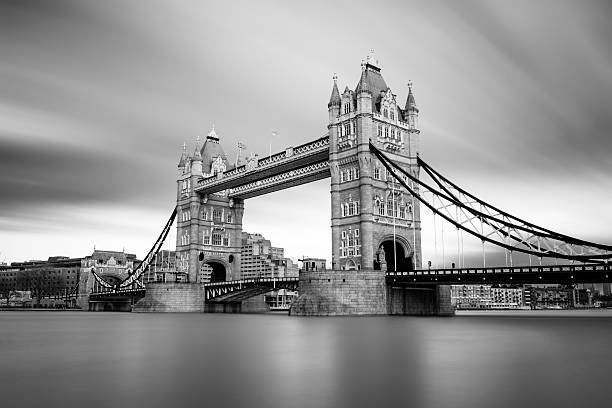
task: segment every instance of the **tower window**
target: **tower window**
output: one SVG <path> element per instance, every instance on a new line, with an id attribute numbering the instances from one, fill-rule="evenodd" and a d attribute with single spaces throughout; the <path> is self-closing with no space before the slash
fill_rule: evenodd
<path id="1" fill-rule="evenodd" d="M 374 178 L 378 180 L 380 179 L 380 171 L 379 167 L 376 166 L 374 169 Z"/>
<path id="2" fill-rule="evenodd" d="M 384 129 L 384 134 L 385 138 L 388 138 L 389 136 L 389 129 L 390 128 L 386 127 Z"/>
<path id="3" fill-rule="evenodd" d="M 383 112 L 383 116 L 386 118 L 388 118 L 388 109 L 386 108 L 384 108 Z"/>
<path id="4" fill-rule="evenodd" d="M 219 246 L 222 244 L 222 238 L 220 234 L 216 233 L 215 232 L 212 236 L 212 245 Z"/>
<path id="5" fill-rule="evenodd" d="M 347 102 L 344 106 L 344 113 L 346 114 L 350 112 L 350 104 L 348 103 Z"/>
<path id="6" fill-rule="evenodd" d="M 382 137 L 382 125 L 378 124 L 377 127 L 377 135 L 380 137 Z"/>
<path id="7" fill-rule="evenodd" d="M 232 217 L 231 213 L 227 213 L 229 214 L 226 214 L 226 221 L 227 223 L 231 223 L 232 221 Z"/>
<path id="8" fill-rule="evenodd" d="M 391 137 L 395 139 L 395 130 L 393 127 L 391 130 Z"/>
<path id="9" fill-rule="evenodd" d="M 390 113 L 390 116 L 391 120 L 395 120 L 395 113 L 393 108 Z"/>
<path id="10" fill-rule="evenodd" d="M 213 221 L 217 222 L 221 222 L 222 220 L 222 211 L 217 209 L 214 209 L 213 212 Z"/>
<path id="11" fill-rule="evenodd" d="M 349 122 L 348 122 L 344 124 L 344 132 L 346 136 L 347 134 L 347 137 L 350 133 L 350 126 Z"/>

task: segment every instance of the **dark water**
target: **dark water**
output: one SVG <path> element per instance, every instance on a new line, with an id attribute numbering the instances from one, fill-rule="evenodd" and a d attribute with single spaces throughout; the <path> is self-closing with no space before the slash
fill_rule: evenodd
<path id="1" fill-rule="evenodd" d="M 0 407 L 188 407 L 192 406 L 265 407 L 570 407 L 610 406 L 612 398 L 612 312 L 556 312 L 493 313 L 442 318 L 389 317 L 375 318 L 293 318 L 283 315 L 152 314 L 62 312 L 0 312 Z"/>

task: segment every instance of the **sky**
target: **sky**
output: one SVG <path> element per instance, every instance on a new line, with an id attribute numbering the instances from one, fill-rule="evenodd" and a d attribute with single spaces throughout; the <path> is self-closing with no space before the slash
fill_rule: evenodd
<path id="1" fill-rule="evenodd" d="M 487 201 L 529 221 L 580 238 L 612 244 L 612 168 L 610 164 L 612 149 L 612 4 L 604 1 L 466 1 L 458 2 L 364 1 L 231 1 L 0 1 L 0 262 L 47 258 L 54 255 L 86 256 L 96 249 L 123 250 L 144 257 L 175 205 L 177 166 L 183 142 L 193 151 L 196 136 L 206 136 L 213 124 L 230 159 L 235 157 L 239 140 L 247 145 L 247 151 L 261 154 L 313 140 L 326 133 L 328 102 L 335 72 L 340 88 L 357 86 L 362 59 L 374 48 L 386 82 L 403 104 L 410 80 L 420 112 L 421 157 L 453 181 Z M 331 249 L 329 180 L 322 181 L 247 200 L 243 229 L 261 233 L 291 257 L 312 256 L 330 258 Z M 423 213 L 423 260 L 434 257 L 432 219 Z"/>

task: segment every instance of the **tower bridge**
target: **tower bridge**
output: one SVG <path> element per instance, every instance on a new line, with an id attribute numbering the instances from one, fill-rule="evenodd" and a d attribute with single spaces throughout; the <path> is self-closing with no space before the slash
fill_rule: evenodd
<path id="1" fill-rule="evenodd" d="M 397 96 L 386 83 L 377 62 L 369 58 L 361 67 L 361 74 L 357 85 L 340 93 L 335 76 L 328 106 L 327 132 L 313 141 L 263 157 L 252 155 L 241 162 L 229 163 L 214 127 L 200 146 L 199 139 L 191 155 L 184 149 L 178 165 L 176 207 L 148 255 L 122 282 L 112 286 L 94 272 L 98 285 L 91 298 L 97 300 L 121 295 L 146 294 L 135 306 L 136 310 L 209 311 L 227 311 L 227 304 L 236 304 L 275 288 L 297 288 L 301 295 L 290 308 L 293 315 L 392 314 L 423 314 L 452 315 L 449 284 L 490 282 L 505 283 L 544 283 L 610 282 L 608 261 L 612 256 L 612 246 L 590 242 L 555 232 L 520 219 L 481 200 L 450 181 L 419 156 L 418 108 L 410 84 L 403 108 L 399 103 Z M 301 271 L 299 278 L 275 279 L 243 279 L 241 272 L 241 245 L 242 221 L 247 199 L 325 178 L 330 178 L 331 203 L 332 270 L 323 271 Z M 468 268 L 459 256 L 458 266 L 423 269 L 421 249 L 421 204 L 435 217 L 457 230 L 457 237 L 469 234 L 482 242 L 484 264 L 485 243 L 503 249 L 511 265 Z M 140 277 L 160 248 L 176 219 L 177 273 L 182 274 L 187 282 L 143 287 Z M 512 263 L 512 254 L 521 253 L 537 259 L 552 258 L 566 262 L 559 266 L 517 266 Z M 421 180 L 421 169 L 430 182 Z"/>

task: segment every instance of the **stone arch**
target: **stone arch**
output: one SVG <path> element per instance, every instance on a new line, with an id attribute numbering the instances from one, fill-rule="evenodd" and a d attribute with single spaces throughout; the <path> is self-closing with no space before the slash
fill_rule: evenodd
<path id="1" fill-rule="evenodd" d="M 345 264 L 344 267 L 345 270 L 358 270 L 357 265 L 353 259 L 348 259 Z"/>
<path id="2" fill-rule="evenodd" d="M 392 271 L 396 270 L 401 271 L 409 271 L 414 270 L 414 259 L 415 255 L 413 246 L 404 237 L 397 235 L 395 237 L 395 258 L 393 251 L 393 243 L 394 239 L 392 234 L 389 234 L 382 237 L 375 248 L 375 253 L 377 257 L 382 254 L 381 247 L 384 249 L 384 258 L 385 269 L 388 271 Z M 380 259 L 378 259 L 375 265 L 375 269 L 381 269 L 383 265 Z"/>
<path id="3" fill-rule="evenodd" d="M 206 264 L 210 269 L 210 282 L 218 282 L 227 281 L 229 277 L 230 267 L 229 263 L 224 259 L 217 257 L 207 257 L 201 262 L 200 271 Z"/>

